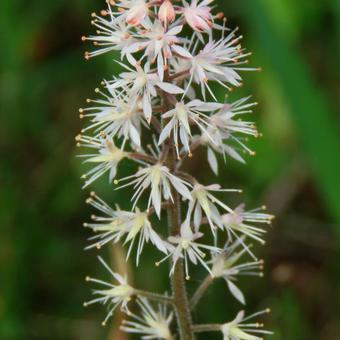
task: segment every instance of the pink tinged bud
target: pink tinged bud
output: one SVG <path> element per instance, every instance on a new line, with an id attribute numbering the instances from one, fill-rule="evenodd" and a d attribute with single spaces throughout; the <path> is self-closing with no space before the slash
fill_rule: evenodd
<path id="1" fill-rule="evenodd" d="M 148 10 L 147 6 L 144 1 L 140 1 L 142 2 L 136 4 L 135 6 L 128 10 L 128 12 L 126 18 L 126 22 L 131 25 L 135 26 L 140 24 L 143 21 L 147 14 Z"/>
<path id="2" fill-rule="evenodd" d="M 203 7 L 187 7 L 184 11 L 184 15 L 187 22 L 194 30 L 199 31 L 206 31 L 210 29 L 212 25 L 212 17 L 210 12 L 210 8 L 206 6 L 201 6 Z"/>
<path id="3" fill-rule="evenodd" d="M 162 4 L 159 9 L 158 17 L 160 21 L 164 22 L 166 24 L 170 22 L 174 21 L 175 17 L 175 11 L 171 1 L 167 0 L 165 0 Z"/>

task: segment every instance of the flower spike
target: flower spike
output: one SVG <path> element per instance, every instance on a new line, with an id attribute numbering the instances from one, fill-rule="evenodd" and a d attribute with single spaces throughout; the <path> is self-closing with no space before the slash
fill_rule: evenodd
<path id="1" fill-rule="evenodd" d="M 250 318 L 263 313 L 256 313 L 247 318 L 241 310 L 233 321 L 222 324 L 193 325 L 191 313 L 203 295 L 216 279 L 224 279 L 227 289 L 240 303 L 245 304 L 246 299 L 240 278 L 262 276 L 263 264 L 253 252 L 251 240 L 264 245 L 266 231 L 261 225 L 271 223 L 273 216 L 260 209 L 246 210 L 244 204 L 236 205 L 228 200 L 229 193 L 242 191 L 237 189 L 224 189 L 218 184 L 206 184 L 206 170 L 210 168 L 215 175 L 221 174 L 220 159 L 226 161 L 229 157 L 245 164 L 246 155 L 256 155 L 247 142 L 249 137 L 256 138 L 260 136 L 253 119 L 249 117 L 257 103 L 252 101 L 249 96 L 231 102 L 224 93 L 243 86 L 242 72 L 259 70 L 248 66 L 248 58 L 251 54 L 241 44 L 242 38 L 237 29 L 229 29 L 223 12 L 215 12 L 215 0 L 107 0 L 106 9 L 92 15 L 91 23 L 96 32 L 82 38 L 83 42 L 93 43 L 93 48 L 85 53 L 86 60 L 107 53 L 118 72 L 101 82 L 101 87 L 95 89 L 96 98 L 86 100 L 86 107 L 79 109 L 79 116 L 85 124 L 76 140 L 78 146 L 87 150 L 79 156 L 88 168 L 82 177 L 85 181 L 83 188 L 95 186 L 101 176 L 108 174 L 110 189 L 115 189 L 117 201 L 122 189 L 131 195 L 124 203 L 123 198 L 112 207 L 92 191 L 86 202 L 98 211 L 83 225 L 93 232 L 85 249 L 101 250 L 104 246 L 121 244 L 127 262 L 133 253 L 136 257 L 135 266 L 140 265 L 147 243 L 165 255 L 155 265 L 168 261 L 172 292 L 170 296 L 155 293 L 132 287 L 126 277 L 112 271 L 100 256 L 99 261 L 109 271 L 112 281 L 108 282 L 88 277 L 87 280 L 101 286 L 93 291 L 94 297 L 84 305 L 99 303 L 105 305 L 108 311 L 103 323 L 106 324 L 117 308 L 129 316 L 120 327 L 127 333 L 139 334 L 142 339 L 182 340 L 195 338 L 194 332 L 216 331 L 222 333 L 224 340 L 258 340 L 271 333 L 262 329 L 262 324 L 246 322 Z M 191 298 L 187 296 L 185 284 L 194 269 L 208 273 Z M 200 148 L 206 156 L 206 167 L 192 159 Z M 129 301 L 135 296 L 137 312 L 129 310 Z M 189 171 L 194 169 L 200 174 L 201 183 Z M 167 223 L 164 222 L 163 212 L 167 214 Z M 176 316 L 176 327 L 172 321 Z"/>

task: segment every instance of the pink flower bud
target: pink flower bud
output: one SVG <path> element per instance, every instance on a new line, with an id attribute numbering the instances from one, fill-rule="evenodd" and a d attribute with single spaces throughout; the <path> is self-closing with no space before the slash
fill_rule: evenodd
<path id="1" fill-rule="evenodd" d="M 175 11 L 171 1 L 167 0 L 165 0 L 162 4 L 159 9 L 158 17 L 160 21 L 164 22 L 166 24 L 173 21 L 175 18 Z"/>
<path id="2" fill-rule="evenodd" d="M 204 6 L 193 4 L 192 5 L 185 8 L 184 11 L 184 15 L 187 22 L 194 30 L 199 31 L 206 31 L 210 29 L 212 24 L 211 8 L 207 6 Z"/>
<path id="3" fill-rule="evenodd" d="M 147 15 L 148 9 L 147 4 L 143 1 L 139 1 L 133 6 L 135 7 L 130 8 L 127 13 L 126 20 L 127 23 L 134 26 L 138 25 L 144 20 Z"/>

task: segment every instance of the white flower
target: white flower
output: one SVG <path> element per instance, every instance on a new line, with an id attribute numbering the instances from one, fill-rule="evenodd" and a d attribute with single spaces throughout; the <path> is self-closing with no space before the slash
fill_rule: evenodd
<path id="1" fill-rule="evenodd" d="M 94 45 L 97 49 L 91 52 L 85 52 L 85 58 L 88 59 L 108 52 L 115 51 L 121 51 L 135 41 L 131 35 L 131 31 L 124 21 L 117 21 L 112 10 L 110 6 L 108 6 L 108 10 L 103 13 L 109 17 L 109 20 L 104 17 L 93 14 L 94 18 L 91 23 L 97 28 L 97 35 L 91 35 L 87 37 L 83 36 L 82 39 L 84 41 L 88 40 L 93 42 Z"/>
<path id="2" fill-rule="evenodd" d="M 115 309 L 119 306 L 122 311 L 129 313 L 128 307 L 128 303 L 131 299 L 134 294 L 134 289 L 129 285 L 127 281 L 127 277 L 123 277 L 117 273 L 113 272 L 101 257 L 98 257 L 99 260 L 112 276 L 114 280 L 118 282 L 118 284 L 114 284 L 110 283 L 100 280 L 89 277 L 86 278 L 87 281 L 97 283 L 108 288 L 102 289 L 93 290 L 93 295 L 99 296 L 94 299 L 84 303 L 85 307 L 92 304 L 96 303 L 100 303 L 108 306 L 108 312 L 102 324 L 105 325 L 108 319 L 112 316 Z"/>
<path id="3" fill-rule="evenodd" d="M 246 251 L 246 249 L 238 250 L 238 249 L 242 244 L 240 240 L 236 240 L 236 241 L 230 244 L 228 241 L 222 252 L 217 254 L 215 253 L 212 254 L 212 268 L 211 270 L 215 277 L 219 277 L 224 278 L 227 283 L 229 289 L 233 296 L 243 304 L 245 304 L 245 299 L 243 294 L 234 282 L 236 281 L 238 276 L 248 275 L 251 276 L 263 276 L 262 271 L 258 271 L 263 269 L 263 260 L 258 261 L 254 261 L 238 264 L 236 263 L 242 258 Z"/>
<path id="4" fill-rule="evenodd" d="M 157 70 L 160 80 L 163 81 L 164 71 L 168 64 L 167 59 L 171 57 L 174 52 L 182 56 L 190 56 L 190 54 L 182 47 L 178 45 L 183 39 L 176 36 L 182 31 L 182 26 L 175 26 L 171 27 L 167 31 L 159 20 L 155 20 L 153 23 L 149 21 L 144 22 L 145 30 L 142 35 L 142 39 L 132 44 L 123 50 L 124 53 L 129 54 L 138 52 L 145 49 L 143 57 L 147 57 L 147 60 L 152 64 L 157 61 Z"/>
<path id="5" fill-rule="evenodd" d="M 142 106 L 145 117 L 148 122 L 150 122 L 152 114 L 152 106 L 151 97 L 157 97 L 157 92 L 156 87 L 168 93 L 175 94 L 179 94 L 184 92 L 182 89 L 175 85 L 170 83 L 160 81 L 159 77 L 156 72 L 151 70 L 149 61 L 145 63 L 144 67 L 141 67 L 139 62 L 137 62 L 130 54 L 127 59 L 135 68 L 135 70 L 124 64 L 120 63 L 128 72 L 121 73 L 119 78 L 109 82 L 108 89 L 116 89 L 122 87 L 128 89 L 130 100 L 135 96 L 142 98 Z"/>
<path id="6" fill-rule="evenodd" d="M 109 179 L 110 183 L 115 177 L 117 172 L 117 167 L 120 161 L 126 157 L 127 157 L 128 153 L 123 151 L 115 146 L 112 138 L 102 138 L 90 137 L 83 135 L 79 135 L 76 137 L 77 145 L 79 146 L 83 146 L 88 148 L 95 149 L 97 152 L 93 154 L 88 154 L 80 155 L 80 157 L 86 157 L 85 163 L 92 163 L 97 164 L 92 169 L 82 176 L 82 178 L 86 179 L 85 183 L 83 187 L 84 189 L 86 187 L 105 173 L 109 171 Z"/>
<path id="7" fill-rule="evenodd" d="M 218 172 L 218 166 L 217 159 L 214 153 L 215 152 L 223 155 L 224 160 L 226 155 L 230 156 L 238 161 L 243 163 L 245 162 L 241 155 L 237 152 L 235 147 L 231 146 L 231 142 L 242 148 L 242 150 L 252 155 L 256 154 L 246 146 L 239 135 L 242 135 L 258 137 L 258 133 L 256 128 L 254 122 L 243 121 L 239 119 L 239 115 L 250 113 L 252 113 L 251 107 L 255 106 L 258 103 L 247 103 L 250 97 L 247 97 L 230 104 L 226 104 L 216 113 L 210 117 L 210 126 L 208 130 L 208 135 L 202 134 L 200 138 L 198 139 L 200 143 L 208 146 L 208 163 L 216 175 Z"/>
<path id="8" fill-rule="evenodd" d="M 261 337 L 257 336 L 258 334 L 263 335 L 269 335 L 273 333 L 262 329 L 263 325 L 259 323 L 243 323 L 246 321 L 259 315 L 270 312 L 268 309 L 263 311 L 256 313 L 247 317 L 244 317 L 244 311 L 239 312 L 234 320 L 221 326 L 221 331 L 223 334 L 223 340 L 263 340 L 262 335 Z"/>
<path id="9" fill-rule="evenodd" d="M 239 66 L 247 62 L 242 60 L 249 55 L 244 52 L 239 44 L 240 37 L 237 38 L 234 31 L 225 37 L 223 36 L 220 40 L 216 41 L 211 38 L 197 54 L 191 56 L 190 60 L 191 64 L 190 73 L 190 78 L 189 85 L 193 81 L 200 85 L 203 97 L 206 98 L 206 88 L 212 97 L 217 100 L 213 92 L 209 86 L 207 81 L 215 81 L 224 87 L 230 90 L 230 86 L 227 84 L 238 87 L 241 85 L 241 78 L 238 72 L 240 70 L 256 70 Z"/>
<path id="10" fill-rule="evenodd" d="M 179 157 L 179 147 L 178 138 L 179 138 L 186 152 L 190 153 L 190 146 L 191 132 L 190 123 L 194 123 L 202 131 L 208 135 L 207 129 L 209 126 L 209 117 L 205 113 L 214 111 L 222 107 L 222 104 L 216 103 L 206 103 L 199 100 L 194 100 L 187 103 L 182 102 L 178 102 L 174 108 L 162 115 L 162 119 L 171 119 L 163 129 L 160 135 L 158 145 L 162 144 L 172 133 L 177 154 Z"/>
<path id="11" fill-rule="evenodd" d="M 241 120 L 238 116 L 254 112 L 250 108 L 257 105 L 257 103 L 249 103 L 250 97 L 244 97 L 230 104 L 224 104 L 218 112 L 211 116 L 211 120 L 213 121 L 213 125 L 220 130 L 231 133 L 240 133 L 257 137 L 258 135 L 254 122 L 250 122 Z"/>
<path id="12" fill-rule="evenodd" d="M 90 238 L 92 244 L 85 249 L 90 249 L 95 247 L 99 249 L 104 245 L 111 241 L 116 243 L 125 237 L 124 244 L 130 243 L 127 255 L 127 259 L 129 257 L 136 239 L 138 238 L 136 256 L 136 265 L 138 266 L 140 257 L 143 250 L 144 244 L 150 241 L 154 245 L 162 252 L 167 253 L 167 242 L 163 241 L 159 235 L 154 231 L 148 218 L 148 212 L 141 212 L 137 207 L 134 212 L 120 210 L 117 206 L 117 210 L 114 210 L 109 206 L 92 191 L 90 198 L 86 201 L 107 216 L 92 216 L 92 217 L 96 223 L 85 223 L 84 226 L 92 229 L 97 235 Z"/>
<path id="13" fill-rule="evenodd" d="M 194 214 L 193 219 L 194 225 L 196 230 L 198 230 L 201 224 L 202 218 L 202 209 L 207 219 L 209 224 L 214 235 L 216 226 L 220 228 L 224 227 L 221 221 L 222 217 L 217 207 L 221 208 L 228 213 L 232 213 L 234 211 L 232 209 L 221 201 L 216 198 L 211 192 L 240 192 L 240 190 L 234 189 L 221 189 L 220 184 L 215 184 L 204 186 L 196 182 L 191 193 L 193 201 L 189 202 L 189 206 L 187 214 L 187 219 L 192 213 Z"/>
<path id="14" fill-rule="evenodd" d="M 140 98 L 137 96 L 132 96 L 124 91 L 119 91 L 109 86 L 106 81 L 106 86 L 109 90 L 109 94 L 102 93 L 105 99 L 95 100 L 89 100 L 87 101 L 96 105 L 79 110 L 82 118 L 91 118 L 91 124 L 82 130 L 82 133 L 89 130 L 93 130 L 96 136 L 102 135 L 104 131 L 107 136 L 123 138 L 122 147 L 123 149 L 128 138 L 132 141 L 132 146 L 139 148 L 141 147 L 141 139 L 140 135 L 141 131 L 141 124 L 143 124 L 141 102 Z"/>
<path id="15" fill-rule="evenodd" d="M 172 258 L 172 266 L 170 270 L 170 277 L 174 272 L 177 261 L 181 258 L 184 259 L 186 279 L 188 280 L 190 279 L 189 272 L 189 261 L 196 265 L 199 263 L 213 276 L 213 274 L 208 266 L 203 259 L 207 256 L 200 248 L 208 250 L 212 252 L 218 252 L 221 250 L 215 246 L 211 246 L 195 242 L 197 239 L 203 236 L 203 234 L 198 232 L 193 232 L 189 224 L 189 220 L 187 218 L 181 225 L 180 235 L 176 236 L 170 236 L 167 240 L 176 246 L 169 247 L 169 254 L 160 261 L 156 263 L 157 266 L 164 261 L 170 257 Z"/>
<path id="16" fill-rule="evenodd" d="M 173 338 L 170 329 L 170 325 L 172 321 L 173 317 L 173 313 L 168 313 L 165 305 L 159 305 L 157 310 L 155 310 L 147 299 L 143 298 L 139 298 L 137 301 L 142 313 L 142 317 L 131 313 L 129 317 L 132 317 L 133 321 L 128 321 L 124 320 L 121 329 L 126 332 L 130 333 L 134 333 L 141 334 L 141 339 L 157 339 L 172 340 Z"/>
<path id="17" fill-rule="evenodd" d="M 262 223 L 271 224 L 274 216 L 269 214 L 258 212 L 266 208 L 264 207 L 248 211 L 244 210 L 245 204 L 240 204 L 233 212 L 222 215 L 222 222 L 224 227 L 228 233 L 229 239 L 240 239 L 239 234 L 249 237 L 263 244 L 266 242 L 263 239 L 263 234 L 267 232 L 261 228 L 253 226 L 252 224 Z M 248 247 L 244 245 L 245 249 L 256 259 L 252 252 L 250 252 Z"/>
<path id="18" fill-rule="evenodd" d="M 175 190 L 186 199 L 191 200 L 191 196 L 187 187 L 190 184 L 170 173 L 170 170 L 165 166 L 159 163 L 154 165 L 149 165 L 141 169 L 133 175 L 121 179 L 117 182 L 132 180 L 130 182 L 119 187 L 121 188 L 133 185 L 135 191 L 132 200 L 134 202 L 133 207 L 134 208 L 140 197 L 147 188 L 151 186 L 151 192 L 148 201 L 148 209 L 152 205 L 155 209 L 157 216 L 160 217 L 162 197 L 166 200 L 170 199 L 173 201 L 171 190 L 171 184 Z"/>
<path id="19" fill-rule="evenodd" d="M 255 155 L 255 153 L 245 145 L 242 141 L 240 137 L 230 134 L 225 134 L 220 131 L 216 129 L 211 129 L 208 131 L 209 137 L 203 134 L 200 136 L 194 136 L 192 143 L 196 143 L 208 146 L 207 147 L 207 158 L 209 165 L 213 172 L 217 175 L 218 173 L 218 160 L 215 153 L 222 155 L 225 162 L 227 161 L 226 155 L 242 163 L 246 163 L 244 159 L 241 155 L 237 147 L 226 142 L 235 142 L 242 147 L 244 151 L 245 151 L 251 155 Z"/>
<path id="20" fill-rule="evenodd" d="M 213 18 L 211 13 L 211 9 L 208 5 L 215 0 L 204 0 L 200 2 L 197 0 L 191 0 L 190 6 L 186 1 L 183 0 L 183 6 L 184 4 L 183 12 L 185 19 L 190 26 L 195 30 L 200 31 L 198 32 L 206 31 L 210 30 L 212 26 L 212 22 Z"/>

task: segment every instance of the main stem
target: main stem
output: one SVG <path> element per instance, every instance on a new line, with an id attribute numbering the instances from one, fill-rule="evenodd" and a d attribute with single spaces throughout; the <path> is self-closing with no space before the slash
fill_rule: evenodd
<path id="1" fill-rule="evenodd" d="M 173 296 L 173 302 L 176 314 L 178 327 L 181 340 L 193 340 L 195 339 L 192 327 L 192 320 L 189 301 L 185 283 L 185 275 L 184 271 L 183 260 L 179 259 L 175 266 L 173 275 L 171 277 L 171 284 Z M 181 218 L 181 212 L 179 195 L 176 190 L 172 190 L 173 204 L 169 206 L 167 210 L 168 215 L 169 235 L 176 236 L 180 234 Z M 174 170 L 176 166 L 176 157 L 174 145 L 170 145 L 170 149 L 167 158 L 167 163 L 170 169 Z"/>
<path id="2" fill-rule="evenodd" d="M 181 258 L 177 260 L 172 277 L 171 278 L 171 283 L 173 298 L 173 304 L 175 309 L 180 340 L 194 340 L 195 338 L 194 334 L 189 300 L 186 288 L 183 260 Z M 168 219 L 169 235 L 176 236 L 180 234 L 181 222 L 181 210 L 179 194 L 173 187 L 172 189 L 173 204 L 170 204 L 167 210 Z M 174 172 L 177 167 L 177 160 L 175 146 L 169 138 L 167 144 L 163 148 L 165 158 L 165 162 L 171 171 Z M 174 97 L 163 92 L 162 93 L 163 111 L 165 112 L 172 108 L 172 106 L 175 101 Z M 170 81 L 168 69 L 166 69 L 164 75 L 165 81 Z"/>
<path id="3" fill-rule="evenodd" d="M 176 264 L 173 274 L 171 278 L 171 283 L 173 295 L 173 300 L 176 313 L 178 327 L 181 340 L 191 340 L 195 339 L 192 327 L 192 320 L 188 296 L 185 284 L 185 277 L 183 264 L 183 260 L 179 259 Z M 168 209 L 168 215 L 169 231 L 170 235 L 175 236 L 180 233 L 181 217 L 180 202 L 178 193 L 174 189 L 172 193 L 174 201 L 173 204 Z M 173 167 L 176 162 L 173 146 L 171 152 L 169 153 L 170 163 Z"/>

